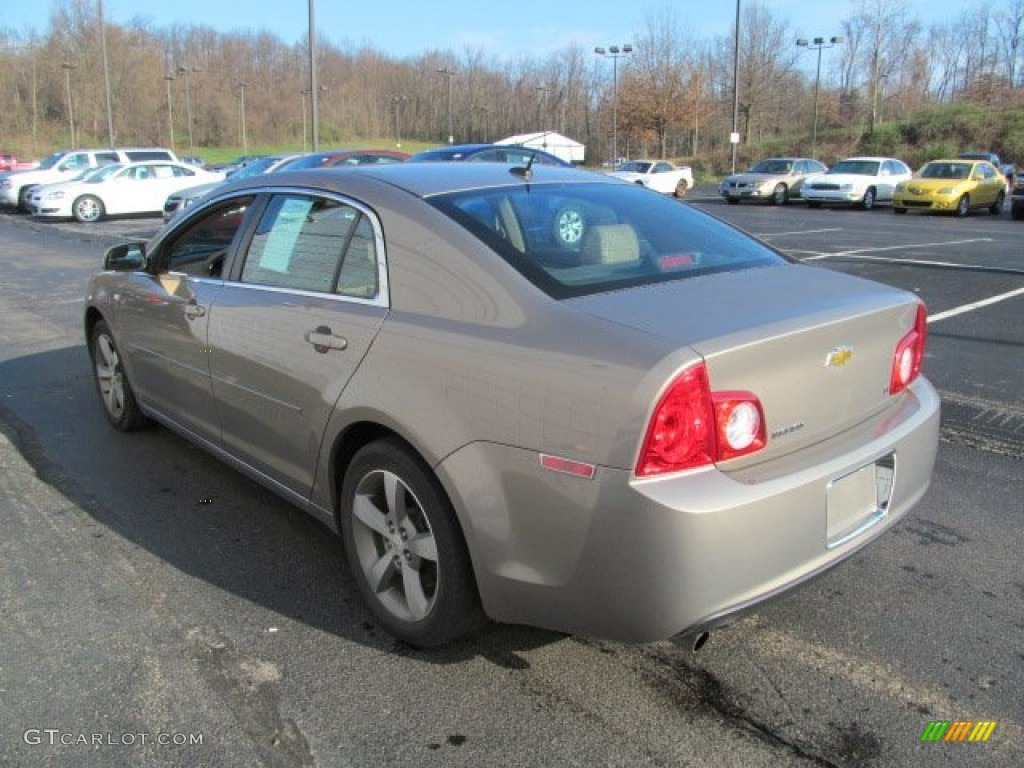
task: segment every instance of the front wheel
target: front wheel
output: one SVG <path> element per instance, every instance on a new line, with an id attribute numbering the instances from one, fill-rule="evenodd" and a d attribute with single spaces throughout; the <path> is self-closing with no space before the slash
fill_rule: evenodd
<path id="1" fill-rule="evenodd" d="M 785 184 L 780 183 L 774 188 L 771 199 L 771 203 L 774 205 L 785 205 L 788 201 L 788 190 Z"/>
<path id="2" fill-rule="evenodd" d="M 95 324 L 90 335 L 89 350 L 93 365 L 94 381 L 108 421 L 118 430 L 124 432 L 136 431 L 149 425 L 150 421 L 139 408 L 113 336 L 106 322 L 100 321 Z"/>
<path id="3" fill-rule="evenodd" d="M 1005 197 L 1003 192 L 1001 190 L 997 196 L 996 200 L 993 204 L 988 210 L 991 215 L 998 215 L 1001 213 L 1003 206 Z"/>
<path id="4" fill-rule="evenodd" d="M 811 209 L 817 209 L 821 207 L 821 202 L 815 201 L 808 201 L 807 206 Z"/>
<path id="5" fill-rule="evenodd" d="M 908 208 L 902 207 L 894 206 L 893 210 L 894 214 L 901 215 L 907 213 Z"/>
<path id="6" fill-rule="evenodd" d="M 861 207 L 865 210 L 870 210 L 874 207 L 876 200 L 876 193 L 874 188 L 869 187 L 866 191 L 861 201 Z"/>
<path id="7" fill-rule="evenodd" d="M 72 207 L 72 212 L 75 219 L 80 222 L 85 223 L 89 223 L 98 221 L 104 216 L 104 207 L 102 202 L 94 196 L 90 195 L 83 195 L 75 200 Z"/>
<path id="8" fill-rule="evenodd" d="M 965 194 L 959 200 L 957 204 L 956 213 L 957 216 L 962 218 L 968 216 L 970 212 L 970 200 L 969 195 Z"/>
<path id="9" fill-rule="evenodd" d="M 689 186 L 686 180 L 682 178 L 677 184 L 674 190 L 674 197 L 681 198 L 685 196 L 689 190 Z"/>
<path id="10" fill-rule="evenodd" d="M 341 528 L 347 560 L 360 592 L 378 621 L 394 636 L 415 647 L 433 647 L 451 642 L 479 625 L 483 617 L 466 545 L 449 501 L 432 471 L 400 441 L 387 439 L 371 443 L 358 451 L 345 473 L 341 494 Z"/>
<path id="11" fill-rule="evenodd" d="M 1024 204 L 1013 204 L 1011 208 L 1011 217 L 1014 221 L 1024 220 Z"/>

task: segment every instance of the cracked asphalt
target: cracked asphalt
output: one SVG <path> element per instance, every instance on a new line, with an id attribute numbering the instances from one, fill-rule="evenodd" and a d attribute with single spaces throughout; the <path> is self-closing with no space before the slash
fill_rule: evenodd
<path id="1" fill-rule="evenodd" d="M 900 527 L 839 568 L 714 634 L 698 654 L 675 642 L 628 646 L 509 626 L 491 626 L 457 646 L 430 653 L 410 650 L 376 629 L 343 568 L 340 543 L 310 518 L 163 429 L 122 436 L 106 427 L 93 391 L 79 325 L 84 284 L 106 244 L 154 230 L 155 220 L 109 221 L 90 231 L 0 214 L 0 763 L 5 766 L 838 766 L 1019 766 L 1024 752 L 1024 612 L 1021 348 L 1020 297 L 934 323 L 925 370 L 944 395 L 945 418 L 933 489 Z M 1021 287 L 1020 223 L 979 216 L 963 221 L 862 212 L 726 206 L 701 189 L 689 201 L 738 224 L 798 258 L 903 244 L 889 262 L 823 257 L 823 267 L 849 270 L 918 291 L 934 314 Z M 931 720 L 997 720 L 988 743 L 921 743 L 921 735 Z M 927 256 L 991 267 L 970 275 L 917 266 Z M 927 246 L 943 239 L 977 244 Z"/>

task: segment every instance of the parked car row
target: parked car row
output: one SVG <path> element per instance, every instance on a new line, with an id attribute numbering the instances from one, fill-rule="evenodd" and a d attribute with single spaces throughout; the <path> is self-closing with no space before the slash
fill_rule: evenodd
<path id="1" fill-rule="evenodd" d="M 987 210 L 994 215 L 1001 211 L 1006 199 L 1008 179 L 983 153 L 965 153 L 956 158 L 929 161 L 915 173 L 904 161 L 890 157 L 850 157 L 829 168 L 812 159 L 791 157 L 769 158 L 756 164 L 747 172 L 726 177 L 719 185 L 719 194 L 731 204 L 737 204 L 742 200 L 762 200 L 778 206 L 795 199 L 803 199 L 811 209 L 834 204 L 855 206 L 869 210 L 879 203 L 891 203 L 895 214 L 905 214 L 909 209 L 951 213 L 962 217 L 974 210 Z M 1020 204 L 1014 201 L 1011 208 L 1013 218 L 1020 218 Z"/>

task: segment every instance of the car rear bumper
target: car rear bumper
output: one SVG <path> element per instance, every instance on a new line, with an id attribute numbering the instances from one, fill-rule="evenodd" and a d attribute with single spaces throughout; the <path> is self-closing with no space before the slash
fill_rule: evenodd
<path id="1" fill-rule="evenodd" d="M 467 538 L 485 610 L 493 619 L 628 642 L 648 642 L 711 627 L 840 563 L 888 529 L 922 497 L 929 485 L 938 442 L 939 398 L 929 383 L 921 378 L 896 405 L 835 439 L 740 471 L 724 472 L 714 468 L 656 479 L 637 480 L 630 471 L 599 466 L 592 479 L 542 470 L 536 452 L 490 444 L 472 444 L 446 459 L 437 469 L 453 500 Z M 857 514 L 845 514 L 846 505 L 873 486 L 861 482 L 868 477 L 891 479 L 887 499 L 873 510 L 856 502 Z"/>

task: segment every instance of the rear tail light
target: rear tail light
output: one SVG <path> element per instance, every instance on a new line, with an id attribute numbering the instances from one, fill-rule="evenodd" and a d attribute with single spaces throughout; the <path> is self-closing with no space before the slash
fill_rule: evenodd
<path id="1" fill-rule="evenodd" d="M 923 360 L 926 339 L 927 319 L 927 313 L 923 304 L 918 304 L 914 328 L 903 337 L 897 346 L 894 354 L 890 379 L 889 392 L 894 395 L 904 390 L 916 379 L 920 372 Z"/>
<path id="2" fill-rule="evenodd" d="M 655 408 L 649 423 L 636 468 L 636 475 L 645 477 L 701 467 L 754 452 L 763 447 L 766 441 L 766 428 L 762 405 L 753 393 L 741 391 L 711 392 L 706 366 L 700 363 L 685 370 L 673 381 Z"/>

